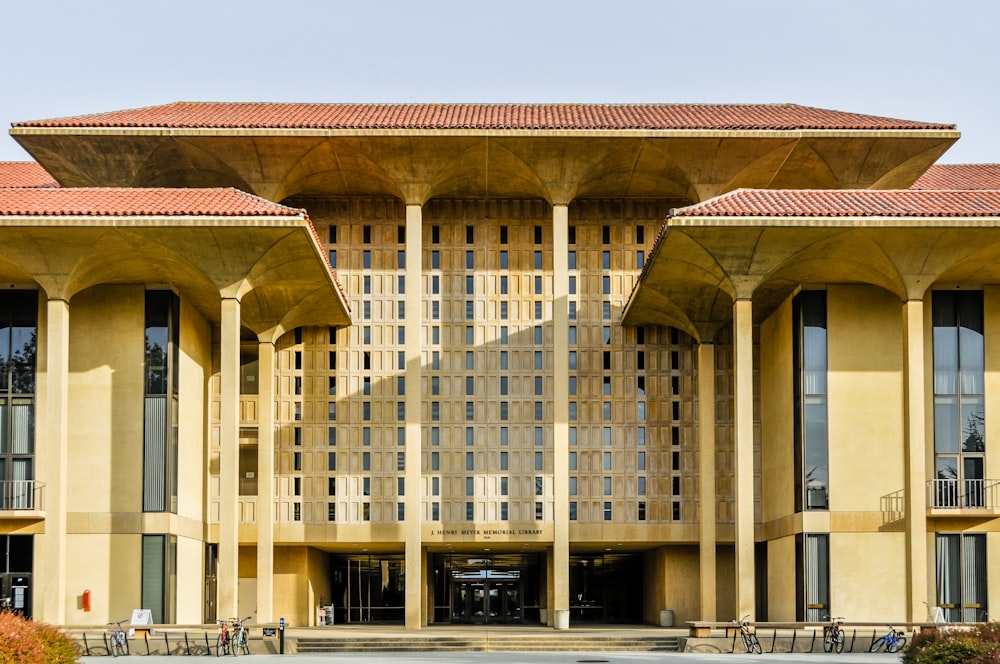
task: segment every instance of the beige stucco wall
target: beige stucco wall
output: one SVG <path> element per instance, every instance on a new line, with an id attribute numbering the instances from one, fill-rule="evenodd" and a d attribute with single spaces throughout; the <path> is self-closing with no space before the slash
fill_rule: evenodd
<path id="1" fill-rule="evenodd" d="M 1000 286 L 986 286 L 984 290 L 984 328 L 986 333 L 985 348 L 985 396 L 987 407 L 987 414 L 985 422 L 985 438 L 988 445 L 984 471 L 986 478 L 996 479 L 1000 478 L 1000 454 L 994 451 L 1000 449 L 1000 417 L 990 417 L 991 412 L 998 412 L 990 406 L 1000 403 Z M 931 441 L 928 449 L 933 449 Z"/>
<path id="2" fill-rule="evenodd" d="M 314 548 L 309 548 L 307 558 L 308 590 L 308 604 L 307 609 L 314 625 L 316 618 L 316 609 L 322 602 L 327 604 L 331 603 L 331 593 L 330 589 L 332 586 L 331 563 L 329 554 Z M 407 602 L 419 603 L 419 598 L 407 598 Z"/>
<path id="3" fill-rule="evenodd" d="M 699 551 L 697 546 L 669 546 L 656 549 L 645 554 L 644 559 L 643 619 L 646 624 L 659 625 L 660 611 L 668 609 L 674 611 L 674 625 L 682 625 L 685 621 L 700 619 L 699 584 Z"/>
<path id="4" fill-rule="evenodd" d="M 719 620 L 726 620 L 740 617 L 734 615 L 736 608 L 736 596 L 735 592 L 736 574 L 735 547 L 724 545 L 716 548 L 717 562 L 716 585 L 717 590 L 716 615 Z"/>
<path id="5" fill-rule="evenodd" d="M 830 537 L 830 609 L 832 615 L 843 616 L 854 622 L 906 621 L 905 539 L 902 532 L 873 532 L 859 533 L 833 533 Z"/>
<path id="6" fill-rule="evenodd" d="M 181 299 L 180 308 L 179 397 L 179 440 L 178 461 L 180 470 L 178 480 L 178 516 L 202 522 L 206 519 L 207 487 L 206 479 L 207 465 L 208 416 L 207 383 L 212 365 L 212 327 L 185 300 Z"/>
<path id="7" fill-rule="evenodd" d="M 283 546 L 275 549 L 274 562 L 274 615 L 285 618 L 287 625 L 309 625 L 308 546 Z"/>
<path id="8" fill-rule="evenodd" d="M 831 286 L 828 290 L 828 406 L 830 485 L 830 511 L 880 512 L 880 497 L 901 490 L 904 485 L 902 457 L 903 449 L 903 361 L 901 304 L 897 296 L 877 288 L 865 286 Z"/>
<path id="9" fill-rule="evenodd" d="M 75 296 L 70 305 L 69 449 L 68 466 L 71 471 L 68 492 L 68 511 L 80 516 L 142 511 L 143 407 L 144 317 L 144 290 L 142 286 L 103 286 L 86 290 Z M 91 522 L 84 530 L 92 532 L 106 531 L 107 527 Z M 73 481 L 73 476 L 87 479 L 83 482 Z"/>
<path id="10" fill-rule="evenodd" d="M 762 520 L 766 522 L 792 514 L 794 510 L 794 428 L 792 357 L 792 299 L 788 298 L 760 327 L 760 351 L 761 463 L 761 504 Z"/>
<path id="11" fill-rule="evenodd" d="M 70 303 L 68 447 L 67 526 L 66 547 L 73 554 L 67 556 L 67 595 L 65 599 L 67 622 L 82 624 L 99 624 L 130 617 L 133 609 L 140 608 L 141 586 L 141 561 L 142 453 L 144 290 L 142 286 L 100 286 L 81 292 Z M 84 589 L 91 589 L 92 612 L 84 613 L 78 599 Z M 39 569 L 36 578 L 44 580 L 44 571 Z"/>
<path id="12" fill-rule="evenodd" d="M 795 556 L 795 536 L 787 536 L 768 542 L 768 620 L 773 622 L 792 621 L 796 619 Z"/>

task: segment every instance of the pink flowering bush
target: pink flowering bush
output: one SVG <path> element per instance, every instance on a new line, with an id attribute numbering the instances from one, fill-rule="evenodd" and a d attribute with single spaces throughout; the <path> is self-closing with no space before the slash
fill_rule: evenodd
<path id="1" fill-rule="evenodd" d="M 77 662 L 77 648 L 68 636 L 51 626 L 31 621 L 12 613 L 0 613 L 0 664 L 72 664 Z"/>

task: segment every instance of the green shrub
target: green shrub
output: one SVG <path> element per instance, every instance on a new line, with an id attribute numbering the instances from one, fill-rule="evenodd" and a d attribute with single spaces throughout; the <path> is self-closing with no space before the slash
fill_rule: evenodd
<path id="1" fill-rule="evenodd" d="M 941 630 L 933 632 L 923 632 L 915 636 L 911 643 L 903 653 L 903 664 L 993 664 L 1000 663 L 1000 623 L 987 623 L 968 628 Z"/>
<path id="2" fill-rule="evenodd" d="M 25 619 L 14 613 L 0 613 L 0 664 L 72 664 L 77 662 L 77 653 L 75 645 L 65 634 L 53 627 Z"/>

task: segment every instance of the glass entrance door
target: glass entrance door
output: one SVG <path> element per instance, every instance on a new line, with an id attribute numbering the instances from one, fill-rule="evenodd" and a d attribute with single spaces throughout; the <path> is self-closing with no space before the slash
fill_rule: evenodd
<path id="1" fill-rule="evenodd" d="M 521 587 L 519 581 L 496 581 L 486 579 L 473 581 L 467 580 L 454 580 L 452 584 L 452 622 L 468 624 L 493 624 L 518 623 L 522 621 Z"/>

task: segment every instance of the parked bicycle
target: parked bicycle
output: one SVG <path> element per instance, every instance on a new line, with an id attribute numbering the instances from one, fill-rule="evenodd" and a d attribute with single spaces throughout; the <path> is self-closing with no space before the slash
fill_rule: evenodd
<path id="1" fill-rule="evenodd" d="M 828 652 L 842 653 L 845 641 L 845 634 L 842 625 L 844 620 L 843 616 L 830 619 L 828 615 L 827 618 L 831 620 L 831 624 L 825 629 L 824 640 L 824 652 Z"/>
<path id="2" fill-rule="evenodd" d="M 249 631 L 245 624 L 250 618 L 250 616 L 242 619 L 234 619 L 232 623 L 232 643 L 231 650 L 234 655 L 242 654 L 247 655 L 251 654 L 249 646 Z"/>
<path id="3" fill-rule="evenodd" d="M 746 652 L 751 653 L 762 654 L 762 648 L 755 631 L 755 629 L 749 621 L 749 613 L 739 621 L 741 638 Z"/>
<path id="4" fill-rule="evenodd" d="M 231 635 L 229 627 L 230 625 L 229 621 L 222 620 L 217 622 L 220 627 L 220 632 L 217 638 L 216 653 L 219 656 L 230 654 L 231 644 Z"/>
<path id="5" fill-rule="evenodd" d="M 891 653 L 899 652 L 906 644 L 907 640 L 902 630 L 897 630 L 892 626 L 888 624 L 889 630 L 886 634 L 873 641 L 868 652 L 878 652 L 884 648 L 886 652 Z"/>
<path id="6" fill-rule="evenodd" d="M 108 638 L 108 649 L 111 655 L 115 657 L 122 655 L 126 656 L 129 655 L 129 648 L 128 643 L 127 634 L 123 629 L 121 625 L 127 621 L 123 620 L 110 623 L 107 625 L 115 625 L 115 630 L 111 632 Z"/>

